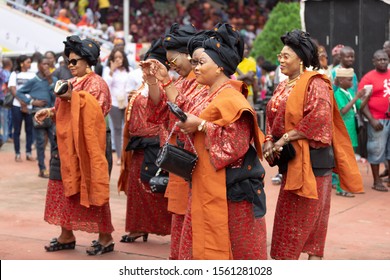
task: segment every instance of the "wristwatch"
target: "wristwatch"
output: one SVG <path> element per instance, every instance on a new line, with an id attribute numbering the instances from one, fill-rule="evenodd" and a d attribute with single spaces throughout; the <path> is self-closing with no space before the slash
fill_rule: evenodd
<path id="1" fill-rule="evenodd" d="M 282 137 L 285 142 L 288 143 L 290 140 L 288 133 L 285 133 L 285 135 L 284 133 Z"/>
<path id="2" fill-rule="evenodd" d="M 204 126 L 206 122 L 206 120 L 203 120 L 200 125 L 199 124 L 197 129 L 199 130 L 197 131 L 202 131 Z"/>

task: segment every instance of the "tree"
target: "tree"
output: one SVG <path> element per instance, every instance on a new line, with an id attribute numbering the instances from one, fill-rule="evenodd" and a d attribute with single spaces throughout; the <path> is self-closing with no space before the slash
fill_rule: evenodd
<path id="1" fill-rule="evenodd" d="M 261 55 L 265 57 L 265 59 L 273 63 L 277 61 L 277 55 L 283 47 L 283 43 L 281 42 L 280 37 L 287 32 L 296 29 L 301 29 L 300 10 L 300 3 L 285 3 L 279 2 L 271 12 L 262 32 L 255 39 L 251 53 L 251 56 L 255 58 Z"/>

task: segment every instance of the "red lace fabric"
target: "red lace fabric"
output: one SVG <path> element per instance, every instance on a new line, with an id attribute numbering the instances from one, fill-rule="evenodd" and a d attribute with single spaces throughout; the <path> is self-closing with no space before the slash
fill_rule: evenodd
<path id="1" fill-rule="evenodd" d="M 328 146 L 331 144 L 332 136 L 332 125 L 331 102 L 328 89 L 325 83 L 322 79 L 314 78 L 308 88 L 307 99 L 304 108 L 304 112 L 302 120 L 297 125 L 295 129 L 304 135 L 309 139 L 309 145 L 314 148 Z M 286 102 L 292 88 L 287 88 L 287 81 L 282 81 L 277 88 L 273 96 L 267 105 L 266 114 L 267 123 L 266 124 L 266 135 L 271 134 L 277 139 L 281 137 L 285 132 L 285 116 Z"/>
<path id="2" fill-rule="evenodd" d="M 90 72 L 84 79 L 77 81 L 76 77 L 69 79 L 73 86 L 73 90 L 77 91 L 79 90 L 83 90 L 88 92 L 96 98 L 102 109 L 102 111 L 105 117 L 111 109 L 111 95 L 107 83 L 100 76 L 93 72 Z"/>
<path id="3" fill-rule="evenodd" d="M 255 218 L 253 214 L 253 204 L 246 201 L 238 202 L 228 201 L 229 229 L 230 238 L 232 251 L 234 260 L 266 260 L 267 258 L 266 225 L 265 218 Z M 190 206 L 184 220 L 183 229 L 180 246 L 179 257 L 180 260 L 192 260 L 192 237 L 191 214 Z M 189 205 L 191 205 L 191 196 L 190 198 Z"/>
<path id="4" fill-rule="evenodd" d="M 141 166 L 144 158 L 144 154 L 143 150 L 134 150 L 133 152 L 128 179 L 127 194 L 126 225 L 126 232 L 140 232 L 151 233 L 161 235 L 168 235 L 171 231 L 171 224 L 172 216 L 167 210 L 167 206 L 168 202 L 163 193 L 152 193 L 149 184 L 143 183 L 140 179 Z M 145 116 L 145 112 L 147 108 L 148 98 L 139 94 L 134 101 L 131 113 L 129 128 L 130 136 L 153 137 L 158 135 L 160 125 L 152 124 L 148 122 Z"/>
<path id="5" fill-rule="evenodd" d="M 178 260 L 179 258 L 179 249 L 182 232 L 183 225 L 184 219 L 184 215 L 172 214 L 171 235 L 170 255 L 169 258 L 171 260 Z"/>
<path id="6" fill-rule="evenodd" d="M 210 160 L 216 170 L 226 167 L 240 167 L 243 162 L 243 158 L 247 151 L 250 142 L 253 136 L 250 129 L 253 127 L 253 122 L 252 117 L 248 114 L 243 114 L 240 119 L 233 123 L 224 127 L 210 123 L 207 124 L 207 128 L 205 148 L 209 150 Z M 211 93 L 194 107 L 193 112 L 199 115 L 221 91 L 232 86 L 228 83 L 226 83 L 212 93 Z M 186 144 L 184 148 L 191 150 L 192 148 Z"/>
<path id="7" fill-rule="evenodd" d="M 326 238 L 330 207 L 331 179 L 331 175 L 316 178 L 317 185 L 318 199 L 310 199 L 302 197 L 288 191 L 284 191 L 286 174 L 284 174 L 276 208 L 271 249 L 271 257 L 275 259 L 299 259 L 300 253 L 303 252 L 322 257 Z M 331 145 L 332 135 L 332 118 L 331 103 L 328 88 L 324 81 L 318 78 L 314 78 L 309 86 L 302 120 L 296 125 L 295 129 L 304 135 L 309 139 L 309 145 L 314 148 L 318 148 Z M 267 105 L 267 121 L 266 128 L 267 134 L 273 135 L 276 139 L 281 137 L 285 132 L 285 117 L 286 101 L 292 89 L 287 87 L 287 81 L 283 81 L 277 88 L 272 98 Z"/>
<path id="8" fill-rule="evenodd" d="M 46 200 L 44 216 L 44 220 L 50 224 L 52 224 L 66 228 L 68 230 L 79 230 L 91 233 L 112 233 L 114 230 L 111 220 L 111 215 L 109 203 L 108 203 L 101 207 L 91 206 L 88 208 L 80 205 L 80 195 L 78 194 L 69 197 L 65 197 L 62 181 L 56 180 L 49 180 L 46 197 Z"/>
<path id="9" fill-rule="evenodd" d="M 316 177 L 318 197 L 318 199 L 311 199 L 296 195 L 288 191 L 283 190 L 285 183 L 285 175 L 281 187 L 276 208 L 272 238 L 271 250 L 270 254 L 273 259 L 299 259 L 301 252 L 305 252 L 312 255 L 323 257 L 328 225 L 331 197 L 331 183 L 332 179 L 331 174 L 323 177 Z"/>
<path id="10" fill-rule="evenodd" d="M 207 97 L 208 93 L 208 87 L 197 83 L 195 79 L 188 79 L 181 77 L 175 82 L 175 86 L 179 94 L 178 95 L 175 102 L 184 112 L 193 114 L 198 116 Z M 166 104 L 167 98 L 164 92 L 160 88 L 161 94 L 161 100 L 156 106 L 150 99 L 148 103 L 148 110 L 147 114 L 149 122 L 163 124 L 166 130 L 170 132 L 175 124 L 178 120 L 177 117 L 170 113 Z M 180 129 L 176 128 L 175 133 L 180 141 L 184 142 L 186 147 L 192 147 L 189 145 L 188 138 L 184 134 L 180 132 Z M 192 151 L 192 148 L 188 149 Z"/>

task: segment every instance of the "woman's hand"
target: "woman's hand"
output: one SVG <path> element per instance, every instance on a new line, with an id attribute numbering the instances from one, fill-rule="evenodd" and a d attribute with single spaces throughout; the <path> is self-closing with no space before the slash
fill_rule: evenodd
<path id="1" fill-rule="evenodd" d="M 170 80 L 169 74 L 167 69 L 162 63 L 155 59 L 149 59 L 146 61 L 142 61 L 140 62 L 140 66 L 142 69 L 146 77 L 147 78 L 151 77 L 155 77 L 157 79 L 161 82 L 165 83 Z"/>
<path id="2" fill-rule="evenodd" d="M 265 159 L 266 159 L 268 163 L 272 164 L 274 160 L 274 151 L 273 153 L 274 143 L 271 141 L 266 141 L 263 146 L 263 155 Z"/>
<path id="3" fill-rule="evenodd" d="M 116 60 L 112 61 L 110 61 L 110 70 L 112 74 L 114 71 L 122 66 L 120 61 Z"/>
<path id="4" fill-rule="evenodd" d="M 34 118 L 39 124 L 43 124 L 41 123 L 47 118 L 51 117 L 51 110 L 48 108 L 44 108 L 46 109 L 41 109 L 35 113 Z"/>
<path id="5" fill-rule="evenodd" d="M 194 132 L 198 131 L 198 127 L 201 123 L 203 120 L 195 115 L 189 114 L 186 113 L 187 117 L 187 120 L 184 122 L 180 122 L 182 121 L 177 122 L 177 125 L 181 130 L 184 134 L 194 133 Z"/>

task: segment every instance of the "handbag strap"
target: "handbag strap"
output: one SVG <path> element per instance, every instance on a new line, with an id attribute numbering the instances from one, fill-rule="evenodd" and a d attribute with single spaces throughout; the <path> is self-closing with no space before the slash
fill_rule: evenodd
<path id="1" fill-rule="evenodd" d="M 166 144 L 169 142 L 169 138 L 170 140 L 172 136 L 175 129 L 177 125 L 176 123 L 175 123 L 170 132 L 169 136 L 167 137 Z M 188 134 L 185 134 L 192 148 L 197 156 L 198 156 L 198 155 L 191 139 Z"/>

